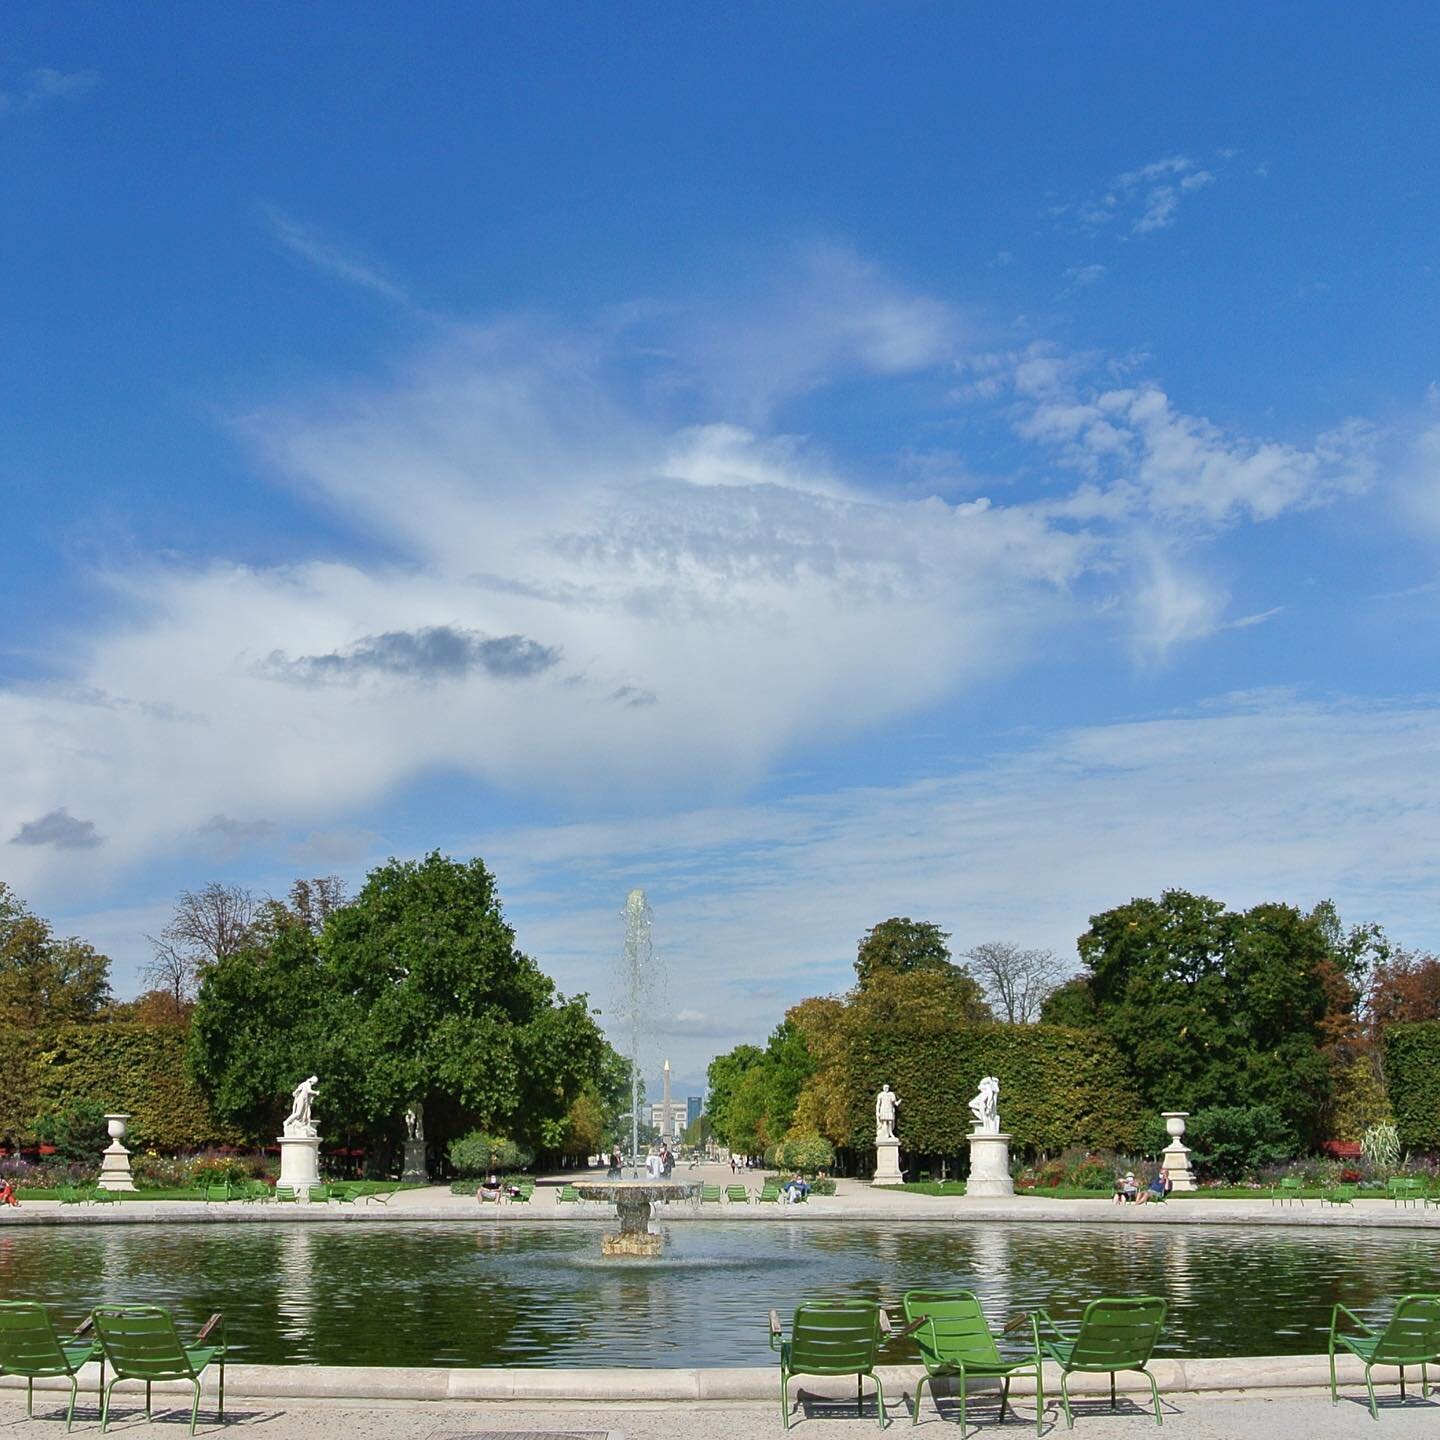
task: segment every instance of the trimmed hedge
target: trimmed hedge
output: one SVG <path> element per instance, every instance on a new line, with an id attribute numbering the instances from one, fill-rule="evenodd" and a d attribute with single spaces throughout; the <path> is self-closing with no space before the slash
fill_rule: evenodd
<path id="1" fill-rule="evenodd" d="M 91 1101 L 110 1113 L 129 1112 L 135 1141 L 163 1150 L 190 1149 L 210 1144 L 236 1142 L 238 1134 L 219 1122 L 188 1074 L 185 1063 L 187 1031 L 181 1027 L 121 1023 L 72 1024 L 51 1032 L 12 1032 L 0 1038 L 0 1071 L 6 1079 L 0 1095 L 0 1132 L 17 1139 L 31 1139 L 30 1124 L 39 1115 L 69 1110 L 77 1104 Z"/>
<path id="2" fill-rule="evenodd" d="M 901 1029 L 869 1031 L 856 1037 L 856 1050 L 848 1063 L 850 1145 L 869 1149 L 874 1143 L 873 1093 L 884 1080 L 902 1097 L 897 1126 L 903 1150 L 921 1154 L 959 1155 L 974 1124 L 968 1105 L 982 1076 L 995 1074 L 1001 1084 L 1000 1111 L 1003 1126 L 1018 1147 L 1057 1151 L 1070 1146 L 1122 1149 L 1132 1146 L 1141 1120 L 1141 1103 L 1115 1047 L 1098 1032 L 1051 1025 L 994 1025 L 921 1033 Z"/>
<path id="3" fill-rule="evenodd" d="M 1393 1024 L 1383 1031 L 1386 1088 L 1402 1145 L 1408 1150 L 1440 1151 L 1440 1020 Z"/>

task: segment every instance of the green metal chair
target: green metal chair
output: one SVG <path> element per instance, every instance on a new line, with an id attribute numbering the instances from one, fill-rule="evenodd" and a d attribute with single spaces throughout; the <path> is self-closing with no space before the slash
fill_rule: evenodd
<path id="1" fill-rule="evenodd" d="M 1038 1331 L 1036 1317 L 1022 1317 L 1022 1323 L 1030 1325 L 1032 1345 L 1024 1354 L 1007 1356 L 1001 1352 L 984 1314 L 979 1299 L 973 1292 L 962 1290 L 943 1291 L 907 1290 L 902 1301 L 908 1328 L 919 1348 L 926 1372 L 916 1385 L 911 1424 L 918 1424 L 921 1395 L 924 1385 L 930 1381 L 933 1400 L 935 1377 L 957 1378 L 961 1436 L 966 1434 L 966 1387 L 970 1378 L 1003 1378 L 999 1422 L 1004 1423 L 1011 1377 L 1018 1373 L 1033 1373 L 1036 1386 L 1036 1433 L 1040 1436 L 1045 1403 Z"/>
<path id="2" fill-rule="evenodd" d="M 227 1202 L 232 1198 L 232 1188 L 230 1182 L 226 1181 L 207 1183 L 204 1190 L 204 1199 L 206 1203 Z"/>
<path id="3" fill-rule="evenodd" d="M 1388 1181 L 1387 1190 L 1393 1204 L 1406 1206 L 1423 1203 L 1425 1192 L 1424 1183 L 1417 1177 L 1393 1177 Z"/>
<path id="4" fill-rule="evenodd" d="M 722 1188 L 717 1184 L 702 1184 L 700 1198 L 701 1204 L 719 1204 L 722 1200 Z"/>
<path id="5" fill-rule="evenodd" d="M 557 1204 L 579 1203 L 580 1199 L 577 1188 L 572 1184 L 562 1184 L 557 1199 Z"/>
<path id="6" fill-rule="evenodd" d="M 1271 1191 L 1272 1205 L 1299 1202 L 1303 1209 L 1304 1203 L 1300 1179 L 1293 1177 L 1280 1178 Z"/>
<path id="7" fill-rule="evenodd" d="M 1359 1357 L 1363 1363 L 1370 1409 L 1373 1419 L 1379 1419 L 1371 1372 L 1375 1365 L 1398 1366 L 1401 1401 L 1405 1399 L 1405 1366 L 1419 1364 L 1421 1371 L 1421 1399 L 1428 1395 L 1428 1364 L 1440 1361 L 1440 1294 L 1418 1293 L 1401 1297 L 1386 1326 L 1379 1330 L 1339 1303 L 1333 1307 L 1329 1346 L 1330 1382 L 1332 1405 L 1338 1404 L 1335 1358 L 1337 1344 Z M 1342 1314 L 1362 1330 L 1363 1334 L 1347 1334 L 1338 1329 Z"/>
<path id="8" fill-rule="evenodd" d="M 273 1198 L 276 1202 L 285 1203 L 298 1203 L 299 1193 L 295 1186 L 278 1184 L 274 1187 Z"/>
<path id="9" fill-rule="evenodd" d="M 731 1184 L 725 1188 L 726 1201 L 732 1204 L 748 1204 L 750 1196 L 747 1187 L 742 1184 Z"/>
<path id="10" fill-rule="evenodd" d="M 773 1181 L 764 1181 L 756 1203 L 779 1203 L 781 1198 L 778 1184 Z"/>
<path id="11" fill-rule="evenodd" d="M 789 1379 L 794 1375 L 836 1376 L 855 1375 L 857 1380 L 857 1409 L 863 1408 L 863 1378 L 869 1375 L 876 1388 L 879 1424 L 883 1430 L 886 1423 L 883 1388 L 880 1378 L 874 1372 L 882 1337 L 882 1308 L 874 1301 L 843 1300 L 827 1302 L 804 1302 L 796 1309 L 789 1338 L 784 1337 L 777 1312 L 770 1311 L 770 1346 L 780 1354 L 782 1416 L 786 1429 L 790 1427 Z"/>
<path id="12" fill-rule="evenodd" d="M 189 1380 L 194 1388 L 189 1434 L 194 1435 L 201 1395 L 201 1376 L 213 1362 L 218 1368 L 219 1386 L 217 1408 L 219 1421 L 223 1424 L 225 1345 L 223 1316 L 214 1313 L 198 1333 L 194 1346 L 183 1345 L 169 1312 L 159 1307 L 139 1305 L 96 1306 L 92 1316 L 100 1345 L 114 1372 L 111 1381 L 103 1389 L 101 1432 L 106 1430 L 113 1386 L 127 1379 L 146 1382 L 145 1406 L 147 1419 L 151 1418 L 151 1386 L 156 1380 Z"/>
<path id="13" fill-rule="evenodd" d="M 99 1359 L 102 1366 L 100 1380 L 104 1385 L 103 1357 L 94 1340 L 84 1333 L 91 1327 L 88 1319 L 70 1340 L 61 1341 L 44 1307 L 33 1301 L 0 1301 L 0 1373 L 24 1377 L 27 1381 L 27 1420 L 33 1416 L 33 1380 L 43 1377 L 68 1377 L 71 1390 L 65 1428 L 70 1431 L 77 1396 L 79 1371 L 90 1360 Z"/>
<path id="14" fill-rule="evenodd" d="M 1327 1203 L 1332 1206 L 1353 1205 L 1356 1192 L 1355 1186 L 1350 1184 L 1338 1184 L 1328 1188 L 1322 1195 L 1321 1200 L 1322 1209 Z"/>
<path id="15" fill-rule="evenodd" d="M 1110 1379 L 1111 1409 L 1117 1409 L 1115 1373 L 1130 1370 L 1140 1371 L 1150 1383 L 1157 1425 L 1163 1425 L 1158 1388 L 1146 1365 L 1162 1331 L 1166 1310 L 1166 1300 L 1156 1297 L 1102 1297 L 1087 1303 L 1076 1331 L 1067 1334 L 1044 1310 L 1036 1312 L 1037 1328 L 1040 1320 L 1053 1331 L 1057 1339 L 1040 1341 L 1043 1353 L 1061 1368 L 1061 1397 L 1068 1428 L 1073 1428 L 1073 1418 L 1068 1395 L 1068 1376 L 1072 1373 L 1109 1373 Z"/>

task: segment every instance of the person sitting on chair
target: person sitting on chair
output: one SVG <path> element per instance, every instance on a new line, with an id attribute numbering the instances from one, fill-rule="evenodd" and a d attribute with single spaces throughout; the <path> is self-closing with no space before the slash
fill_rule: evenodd
<path id="1" fill-rule="evenodd" d="M 499 1179 L 495 1174 L 491 1173 L 486 1178 L 479 1189 L 477 1198 L 482 1204 L 488 1201 L 498 1203 L 501 1198 L 501 1187 Z"/>
<path id="2" fill-rule="evenodd" d="M 1170 1177 L 1165 1171 L 1158 1169 L 1145 1189 L 1136 1196 L 1137 1203 L 1144 1203 L 1148 1201 L 1163 1200 L 1167 1197 L 1173 1187 L 1173 1183 Z"/>
<path id="3" fill-rule="evenodd" d="M 8 1179 L 0 1179 L 0 1204 L 18 1208 L 20 1203 L 15 1193 L 13 1183 Z"/>
<path id="4" fill-rule="evenodd" d="M 1117 1179 L 1113 1199 L 1113 1203 L 1135 1202 L 1137 1198 L 1138 1186 L 1133 1172 L 1128 1172 L 1122 1177 Z"/>

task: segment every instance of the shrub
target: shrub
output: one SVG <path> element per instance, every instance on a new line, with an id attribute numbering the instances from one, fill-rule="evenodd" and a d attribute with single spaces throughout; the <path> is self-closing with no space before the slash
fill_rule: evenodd
<path id="1" fill-rule="evenodd" d="M 239 1156 L 223 1155 L 213 1152 L 207 1152 L 194 1157 L 189 1164 L 189 1183 L 200 1186 L 224 1183 L 240 1183 L 252 1177 L 252 1166 Z"/>
<path id="2" fill-rule="evenodd" d="M 1280 1164 L 1294 1156 L 1299 1148 L 1298 1136 L 1277 1108 L 1267 1105 L 1212 1107 L 1193 1114 L 1188 1126 L 1189 1136 L 1193 1136 L 1195 1161 L 1202 1170 L 1227 1181 L 1240 1180 L 1263 1166 Z"/>
<path id="3" fill-rule="evenodd" d="M 493 1169 L 497 1171 L 522 1169 L 532 1161 L 533 1154 L 514 1140 L 477 1130 L 451 1141 L 448 1149 L 449 1161 L 460 1178 L 482 1178 Z"/>
<path id="4" fill-rule="evenodd" d="M 1412 1150 L 1440 1150 L 1440 1021 L 1395 1024 L 1385 1028 L 1383 1039 L 1385 1081 L 1400 1144 Z"/>
<path id="5" fill-rule="evenodd" d="M 1102 1191 L 1109 1191 L 1113 1183 L 1111 1165 L 1098 1156 L 1087 1156 L 1070 1166 L 1066 1176 L 1066 1183 L 1074 1188 Z"/>
<path id="6" fill-rule="evenodd" d="M 41 1144 L 52 1145 L 61 1159 L 74 1163 L 94 1162 L 110 1142 L 102 1105 L 92 1101 L 78 1101 L 36 1117 L 30 1127 Z"/>
<path id="7" fill-rule="evenodd" d="M 1363 1134 L 1361 1142 L 1362 1154 L 1374 1170 L 1388 1170 L 1398 1165 L 1401 1158 L 1401 1143 L 1397 1126 L 1386 1121 L 1369 1126 Z"/>
<path id="8" fill-rule="evenodd" d="M 797 1171 L 803 1174 L 813 1174 L 834 1165 L 834 1150 L 829 1142 L 816 1133 L 788 1138 L 772 1148 L 774 1158 L 771 1162 L 775 1167 Z"/>

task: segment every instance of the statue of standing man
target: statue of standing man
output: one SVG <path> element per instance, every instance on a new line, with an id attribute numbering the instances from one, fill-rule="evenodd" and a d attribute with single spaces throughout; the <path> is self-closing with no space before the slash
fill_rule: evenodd
<path id="1" fill-rule="evenodd" d="M 884 1083 L 875 1098 L 876 1142 L 895 1140 L 895 1124 L 897 1107 L 901 1103 L 898 1095 L 891 1091 L 888 1083 Z"/>
<path id="2" fill-rule="evenodd" d="M 318 1133 L 312 1118 L 313 1099 L 318 1092 L 318 1077 L 313 1075 L 300 1082 L 292 1093 L 292 1108 L 284 1123 L 283 1132 L 286 1137 L 314 1138 Z"/>

